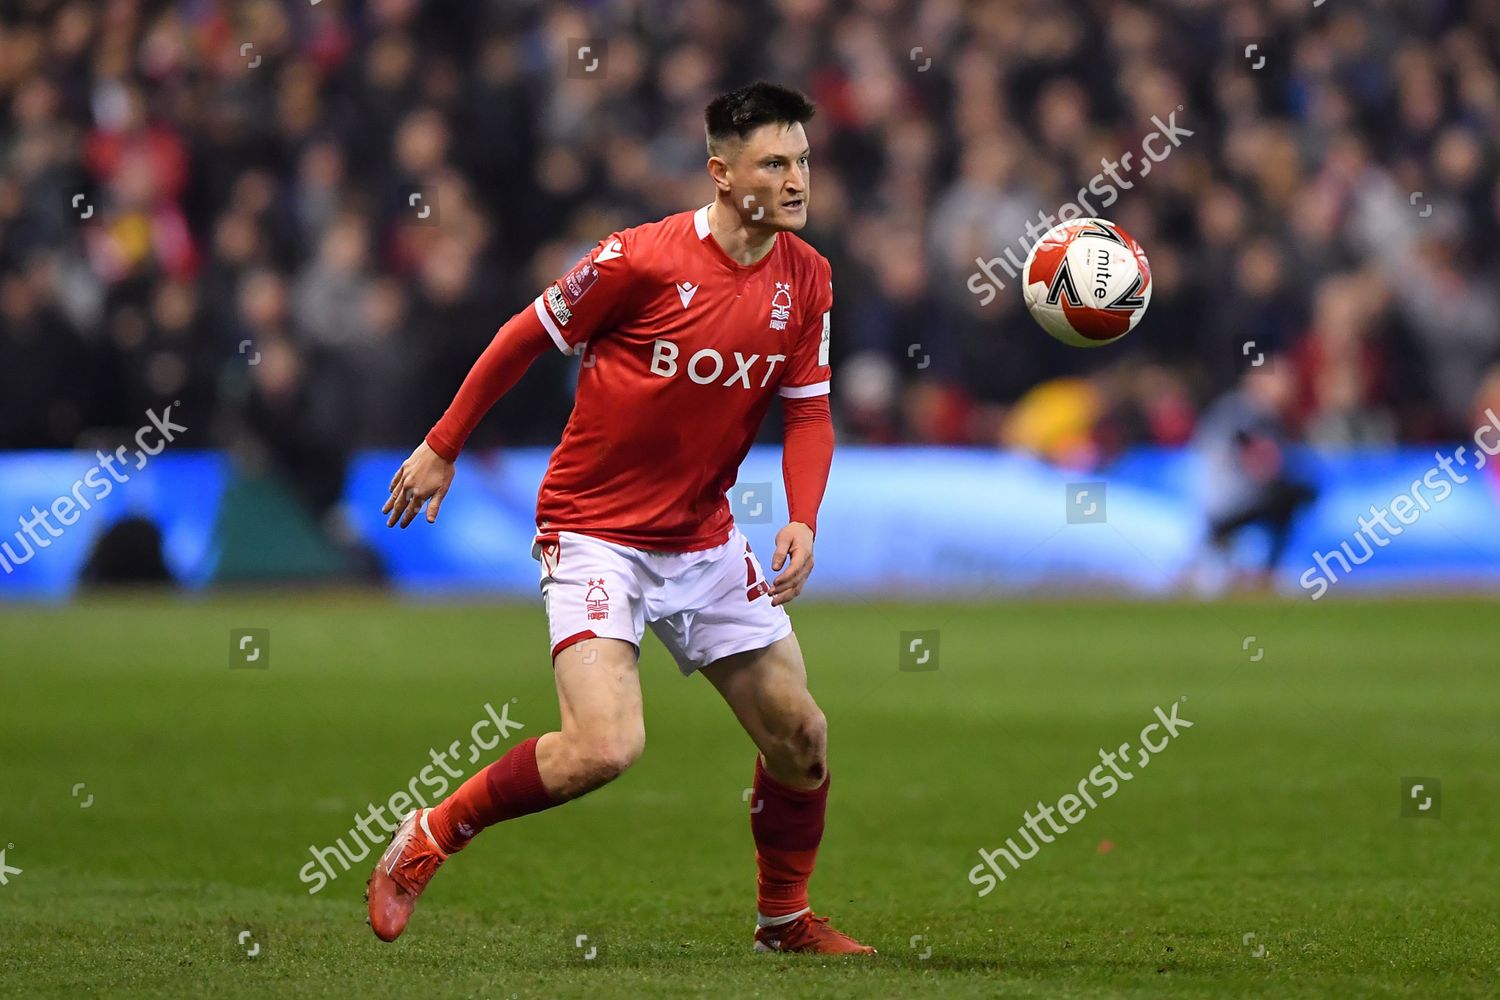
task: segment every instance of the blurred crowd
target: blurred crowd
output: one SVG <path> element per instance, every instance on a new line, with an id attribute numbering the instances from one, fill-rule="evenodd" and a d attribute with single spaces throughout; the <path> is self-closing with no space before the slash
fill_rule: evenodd
<path id="1" fill-rule="evenodd" d="M 1028 447 L 1059 461 L 1096 467 L 1127 446 L 1189 442 L 1201 412 L 1262 356 L 1279 355 L 1294 374 L 1285 417 L 1294 434 L 1323 447 L 1378 445 L 1467 434 L 1484 405 L 1500 406 L 1500 241 L 1500 4 L 1482 0 L 1308 3 L 1304 0 L 1074 0 L 642 0 L 577 4 L 523 0 L 13 0 L 0 28 L 0 448 L 72 448 L 102 428 L 137 427 L 147 408 L 174 402 L 186 445 L 227 445 L 288 475 L 320 509 L 338 495 L 343 459 L 356 446 L 412 446 L 435 420 L 494 330 L 604 233 L 707 203 L 701 109 L 716 92 L 762 77 L 800 87 L 816 101 L 809 240 L 834 263 L 834 408 L 842 441 L 952 443 Z M 1015 283 L 982 301 L 968 281 L 980 262 L 1026 250 L 1027 223 L 1057 209 L 1170 115 L 1189 134 L 1102 210 L 1144 244 L 1153 267 L 1152 304 L 1140 328 L 1115 346 L 1084 352 L 1055 343 L 1027 318 Z M 545 357 L 476 434 L 475 447 L 554 443 L 570 407 L 575 358 Z"/>

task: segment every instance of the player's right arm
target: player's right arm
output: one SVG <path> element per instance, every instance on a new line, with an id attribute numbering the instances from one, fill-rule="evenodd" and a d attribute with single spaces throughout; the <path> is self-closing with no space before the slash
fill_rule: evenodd
<path id="1" fill-rule="evenodd" d="M 391 494 L 381 511 L 389 515 L 388 526 L 407 527 L 426 505 L 426 521 L 433 524 L 454 477 L 456 458 L 475 427 L 497 400 L 517 382 L 524 373 L 553 343 L 533 309 L 527 308 L 502 326 L 470 371 L 449 408 L 410 457 L 401 464 L 391 483 Z"/>
<path id="2" fill-rule="evenodd" d="M 502 326 L 471 370 L 447 411 L 393 477 L 390 496 L 381 511 L 389 516 L 388 525 L 406 528 L 426 506 L 427 523 L 434 523 L 454 477 L 457 456 L 480 420 L 550 346 L 568 355 L 579 353 L 596 333 L 607 328 L 629 298 L 628 234 L 615 234 L 599 243 L 562 277 L 547 287 L 529 306 Z"/>

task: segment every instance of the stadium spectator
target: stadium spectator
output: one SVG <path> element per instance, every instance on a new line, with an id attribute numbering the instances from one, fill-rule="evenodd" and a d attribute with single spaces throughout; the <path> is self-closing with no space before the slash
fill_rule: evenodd
<path id="1" fill-rule="evenodd" d="M 1294 359 L 1309 438 L 1329 447 L 1461 435 L 1483 371 L 1500 359 L 1500 250 L 1489 236 L 1500 223 L 1500 22 L 1481 0 L 1435 5 L 1409 0 L 1360 11 L 1242 3 L 1098 4 L 1098 19 L 1077 19 L 1044 0 L 1001 0 L 975 5 L 816 0 L 712 0 L 648 7 L 651 31 L 622 31 L 632 8 L 546 2 L 446 4 L 329 0 L 319 3 L 72 2 L 16 4 L 0 16 L 0 369 L 6 377 L 4 447 L 66 447 L 90 427 L 133 426 L 145 404 L 181 393 L 203 442 L 230 445 L 249 432 L 291 468 L 308 442 L 269 428 L 312 406 L 322 453 L 403 442 L 431 421 L 493 329 L 601 233 L 659 215 L 705 187 L 702 148 L 682 139 L 709 93 L 762 75 L 804 86 L 823 107 L 811 130 L 819 201 L 808 236 L 833 261 L 842 305 L 834 323 L 835 415 L 845 440 L 994 444 L 1028 437 L 1026 394 L 1055 378 L 1084 379 L 1096 401 L 1095 425 L 1126 415 L 1088 449 L 1101 462 L 1133 443 L 1182 441 L 1199 405 L 1232 387 L 1248 342 Z M 1140 238 L 1155 265 L 1151 314 L 1138 332 L 1107 351 L 1080 352 L 1052 343 L 1026 318 L 1013 274 L 983 302 L 971 282 L 980 261 L 1023 257 L 1043 218 L 1130 151 L 1137 160 L 1098 210 Z M 475 445 L 554 442 L 569 407 L 571 361 L 548 358 L 502 407 Z M 1171 114 L 1189 133 L 1162 162 L 1143 163 L 1141 140 Z M 415 225 L 402 198 L 413 189 L 431 192 L 437 225 Z M 1234 41 L 1265 38 L 1274 65 L 1257 73 Z M 594 71 L 569 46 L 580 37 L 600 44 Z M 1171 387 L 1155 415 L 1141 385 Z M 247 370 L 246 338 L 270 367 Z"/>

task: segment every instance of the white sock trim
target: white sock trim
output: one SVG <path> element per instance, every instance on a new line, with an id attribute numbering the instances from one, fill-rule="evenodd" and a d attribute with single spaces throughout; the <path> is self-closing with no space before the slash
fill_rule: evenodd
<path id="1" fill-rule="evenodd" d="M 774 927 L 789 923 L 810 912 L 810 906 L 792 914 L 770 917 L 757 913 L 757 927 Z"/>
<path id="2" fill-rule="evenodd" d="M 419 812 L 419 822 L 422 829 L 442 857 L 446 858 L 446 854 L 437 842 L 430 829 L 428 822 L 428 815 L 431 809 L 424 809 Z"/>

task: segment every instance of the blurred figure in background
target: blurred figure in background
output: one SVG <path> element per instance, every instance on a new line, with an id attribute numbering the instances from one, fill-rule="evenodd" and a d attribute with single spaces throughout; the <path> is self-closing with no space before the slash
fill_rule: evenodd
<path id="1" fill-rule="evenodd" d="M 1234 544 L 1246 527 L 1259 526 L 1269 534 L 1269 543 L 1245 583 L 1266 587 L 1284 552 L 1297 511 L 1315 498 L 1314 490 L 1289 470 L 1286 452 L 1291 441 L 1284 422 L 1295 398 L 1295 373 L 1280 356 L 1265 356 L 1262 364 L 1247 368 L 1239 387 L 1214 402 L 1201 419 L 1194 442 L 1204 461 L 1205 509 L 1209 527 L 1208 548 L 1196 582 L 1200 590 L 1213 593 L 1236 581 L 1233 569 Z"/>
<path id="2" fill-rule="evenodd" d="M 1396 442 L 1396 419 L 1385 403 L 1389 373 L 1387 350 L 1378 325 L 1388 300 L 1384 283 L 1371 273 L 1329 278 L 1316 290 L 1312 326 L 1293 351 L 1300 381 L 1300 408 L 1308 442 L 1322 448 L 1389 447 Z"/>

